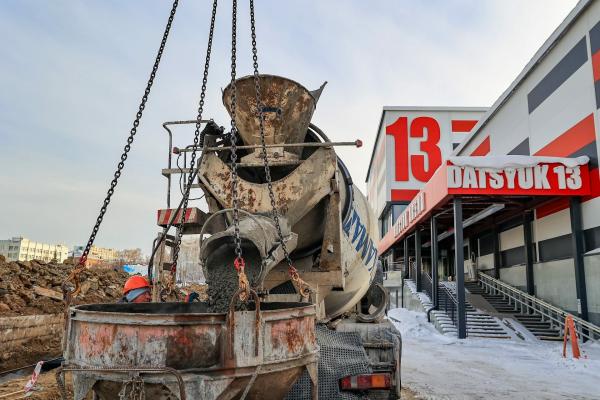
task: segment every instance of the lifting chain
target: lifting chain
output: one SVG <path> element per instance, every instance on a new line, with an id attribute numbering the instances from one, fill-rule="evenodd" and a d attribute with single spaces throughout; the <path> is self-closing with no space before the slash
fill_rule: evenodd
<path id="1" fill-rule="evenodd" d="M 276 204 L 266 146 L 264 127 L 264 106 L 261 100 L 261 91 L 259 77 L 255 21 L 254 0 L 250 0 L 251 35 L 252 41 L 253 74 L 255 87 L 256 103 L 259 120 L 259 131 L 261 143 L 261 153 L 272 211 L 272 217 L 275 223 L 278 235 L 284 255 L 288 265 L 288 271 L 293 284 L 303 298 L 307 298 L 311 292 L 311 288 L 306 282 L 301 279 L 297 270 L 293 265 L 283 235 L 279 217 L 279 211 Z"/>
<path id="2" fill-rule="evenodd" d="M 181 214 L 180 219 L 180 224 L 177 230 L 176 239 L 173 254 L 170 278 L 167 284 L 167 289 L 172 292 L 175 286 L 176 272 L 177 264 L 183 232 L 183 227 L 187 212 L 187 208 L 191 187 L 195 176 L 194 172 L 196 157 L 198 149 L 204 147 L 204 135 L 200 135 L 200 130 L 206 93 L 211 54 L 218 0 L 214 0 L 212 8 L 210 27 L 206 55 L 203 76 L 200 99 L 197 114 L 192 152 L 190 159 L 190 171 L 188 178 L 185 192 L 183 195 L 183 203 L 180 209 Z"/>
<path id="3" fill-rule="evenodd" d="M 128 381 L 123 384 L 120 391 L 118 395 L 120 400 L 144 400 L 146 399 L 143 379 L 139 376 L 134 376 Z"/>
<path id="4" fill-rule="evenodd" d="M 237 161 L 237 128 L 236 124 L 237 98 L 236 78 L 237 36 L 237 0 L 232 0 L 232 24 L 231 47 L 231 108 L 231 130 L 230 134 L 231 150 L 231 181 L 233 217 L 235 254 L 234 267 L 238 274 L 238 284 L 240 291 L 239 299 L 243 302 L 248 301 L 250 296 L 250 285 L 247 277 L 245 273 L 245 261 L 242 254 L 242 250 L 239 223 L 239 203 Z"/>
<path id="5" fill-rule="evenodd" d="M 179 0 L 174 0 L 162 38 L 149 79 L 148 79 L 146 87 L 128 138 L 113 178 L 101 207 L 100 211 L 85 248 L 76 267 L 71 272 L 62 285 L 63 294 L 65 302 L 65 313 L 67 312 L 72 300 L 81 291 L 79 276 L 85 269 L 86 262 L 105 214 L 107 210 L 128 156 L 141 119 L 157 73 L 162 56 L 170 31 L 175 15 Z M 68 288 L 69 283 L 74 286 L 73 291 Z"/>

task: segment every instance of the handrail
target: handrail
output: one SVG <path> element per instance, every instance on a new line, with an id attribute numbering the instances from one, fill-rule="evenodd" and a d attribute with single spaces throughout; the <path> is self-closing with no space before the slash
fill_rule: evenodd
<path id="1" fill-rule="evenodd" d="M 423 283 L 422 284 L 423 288 L 427 294 L 430 298 L 430 299 L 433 303 L 433 285 L 432 278 L 428 275 L 426 271 L 421 271 L 421 278 Z"/>
<path id="2" fill-rule="evenodd" d="M 548 319 L 551 325 L 557 325 L 563 335 L 565 327 L 565 318 L 571 314 L 547 302 L 513 287 L 482 272 L 479 273 L 479 281 L 484 285 L 486 290 L 501 294 L 509 298 L 509 303 L 512 301 L 514 305 L 520 307 L 521 312 L 527 311 L 528 313 L 531 311 L 542 315 L 542 318 Z M 586 321 L 576 316 L 572 316 L 576 329 L 580 336 L 596 341 L 600 339 L 600 327 Z"/>
<path id="3" fill-rule="evenodd" d="M 439 310 L 441 308 L 440 304 L 443 304 L 443 308 L 445 313 L 449 316 L 454 326 L 458 323 L 456 321 L 458 309 L 458 303 L 457 299 L 454 294 L 449 288 L 444 285 L 438 284 L 438 302 L 440 303 L 438 306 Z"/>

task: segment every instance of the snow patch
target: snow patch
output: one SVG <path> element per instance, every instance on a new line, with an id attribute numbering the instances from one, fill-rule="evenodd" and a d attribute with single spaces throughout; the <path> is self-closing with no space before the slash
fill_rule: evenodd
<path id="1" fill-rule="evenodd" d="M 462 340 L 440 334 L 427 320 L 426 314 L 402 309 L 391 309 L 387 315 L 401 333 L 403 345 L 402 362 L 402 383 L 426 399 L 521 399 L 525 400 L 542 399 L 600 399 L 600 344 L 593 343 L 580 344 L 584 358 L 578 360 L 562 357 L 562 343 L 548 342 L 527 342 L 515 340 L 469 338 Z"/>
<path id="2" fill-rule="evenodd" d="M 464 167 L 466 166 L 478 168 L 500 169 L 509 168 L 531 167 L 543 163 L 559 163 L 571 168 L 589 163 L 589 157 L 585 156 L 581 156 L 573 158 L 554 157 L 534 156 L 510 155 L 504 155 L 502 156 L 487 156 L 483 157 L 467 156 L 461 156 L 449 157 L 448 160 L 454 165 Z"/>

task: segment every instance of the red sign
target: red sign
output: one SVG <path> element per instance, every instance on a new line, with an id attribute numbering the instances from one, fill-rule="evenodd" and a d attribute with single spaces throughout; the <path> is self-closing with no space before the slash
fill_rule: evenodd
<path id="1" fill-rule="evenodd" d="M 507 195 L 586 195 L 590 193 L 589 171 L 586 165 L 569 167 L 559 163 L 540 163 L 536 165 L 529 166 L 502 168 L 485 168 L 470 166 L 456 166 L 449 163 L 447 170 L 447 185 L 449 194 L 458 194 Z"/>

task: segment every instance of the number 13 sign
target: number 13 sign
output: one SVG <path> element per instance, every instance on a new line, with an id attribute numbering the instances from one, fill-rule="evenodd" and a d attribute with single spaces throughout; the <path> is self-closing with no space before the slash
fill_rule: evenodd
<path id="1" fill-rule="evenodd" d="M 435 118 L 427 117 L 419 117 L 412 119 L 409 127 L 408 117 L 399 117 L 395 122 L 386 127 L 386 135 L 394 136 L 395 172 L 395 181 L 402 182 L 408 181 L 411 175 L 420 182 L 427 182 L 442 162 L 442 155 L 439 147 L 440 137 L 440 126 Z M 422 154 L 409 154 L 409 137 L 419 139 L 419 148 Z"/>

